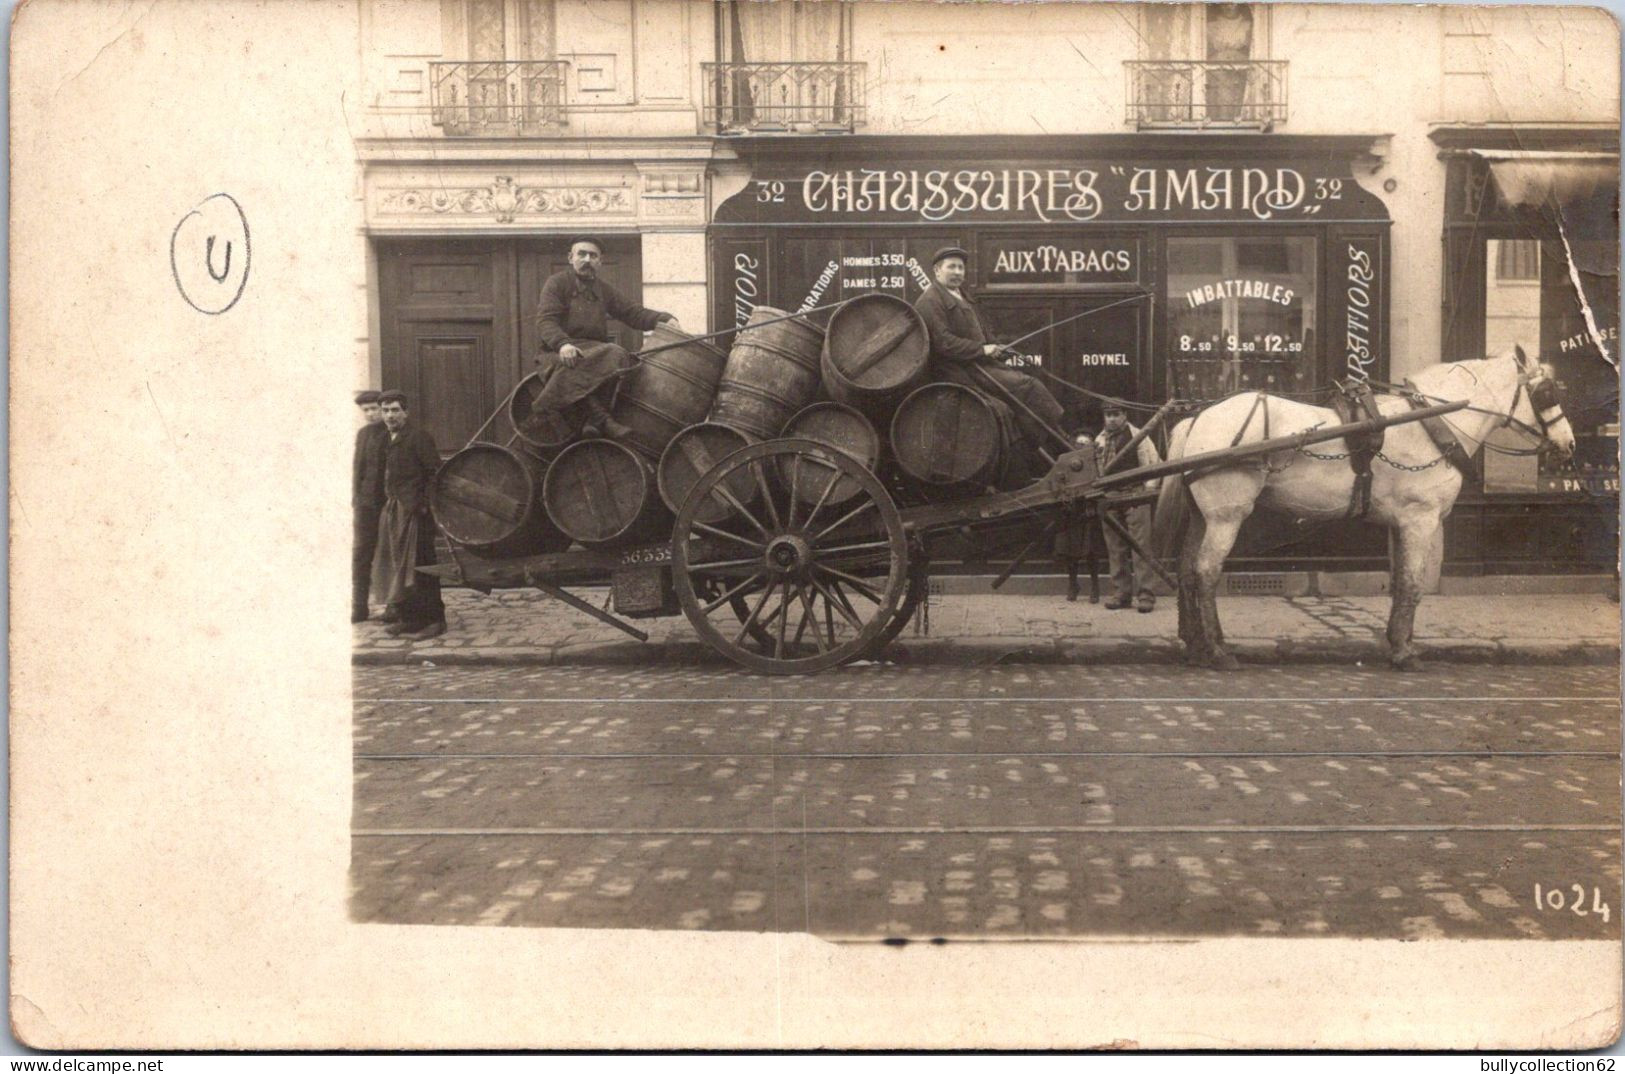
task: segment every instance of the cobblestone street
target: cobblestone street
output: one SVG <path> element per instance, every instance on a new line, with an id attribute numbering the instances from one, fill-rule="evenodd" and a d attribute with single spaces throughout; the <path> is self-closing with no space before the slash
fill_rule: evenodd
<path id="1" fill-rule="evenodd" d="M 1234 676 L 1170 667 L 853 668 L 809 678 L 768 679 L 726 669 L 662 667 L 357 668 L 351 911 L 356 920 L 435 924 L 804 931 L 831 938 L 1283 935 L 1412 938 L 1619 937 L 1619 688 L 1617 669 L 1456 667 L 1414 677 L 1349 667 L 1259 667 Z"/>

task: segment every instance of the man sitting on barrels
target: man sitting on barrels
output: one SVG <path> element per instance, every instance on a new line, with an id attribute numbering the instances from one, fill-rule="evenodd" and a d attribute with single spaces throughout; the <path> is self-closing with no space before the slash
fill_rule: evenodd
<path id="1" fill-rule="evenodd" d="M 665 321 L 678 328 L 673 314 L 645 308 L 626 299 L 613 286 L 597 278 L 603 247 L 598 239 L 583 236 L 572 241 L 568 268 L 550 276 L 542 286 L 538 311 L 538 327 L 544 350 L 538 359 L 544 384 L 532 403 L 532 414 L 542 418 L 556 414 L 570 428 L 588 436 L 628 437 L 630 430 L 609 415 L 616 377 L 635 363 L 627 351 L 610 341 L 608 317 L 644 332 Z"/>
<path id="2" fill-rule="evenodd" d="M 1019 370 L 1000 364 L 1001 345 L 988 339 L 979 312 L 964 287 L 969 256 L 963 248 L 949 246 L 933 254 L 932 268 L 935 281 L 914 305 L 929 330 L 933 374 L 941 378 L 976 389 L 995 402 L 1010 407 L 1018 430 L 1034 457 L 1042 449 L 1065 450 L 1048 430 L 1056 427 L 1065 411 L 1038 379 Z"/>

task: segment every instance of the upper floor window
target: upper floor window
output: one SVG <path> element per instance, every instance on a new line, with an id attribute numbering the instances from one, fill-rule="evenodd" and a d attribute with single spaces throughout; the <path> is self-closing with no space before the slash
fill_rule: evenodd
<path id="1" fill-rule="evenodd" d="M 719 5 L 719 16 L 724 22 L 723 59 L 737 63 L 789 62 L 843 62 L 848 56 L 849 4 L 815 0 L 779 0 L 773 3 L 754 0 L 728 0 Z"/>
<path id="2" fill-rule="evenodd" d="M 445 60 L 431 64 L 431 104 L 435 123 L 451 134 L 527 134 L 563 123 L 564 64 L 556 60 L 553 0 L 440 0 Z"/>
<path id="3" fill-rule="evenodd" d="M 554 16 L 552 0 L 442 0 L 441 9 L 445 58 L 487 61 L 510 60 L 548 60 L 554 57 Z"/>
<path id="4" fill-rule="evenodd" d="M 717 4 L 720 63 L 706 65 L 706 118 L 717 131 L 850 130 L 864 122 L 862 64 L 850 62 L 851 5 L 833 0 L 783 0 L 774 2 L 731 1 Z"/>
<path id="5" fill-rule="evenodd" d="M 1264 4 L 1228 3 L 1204 4 L 1150 4 L 1140 4 L 1140 58 L 1130 63 L 1129 104 L 1130 120 L 1140 126 L 1267 127 L 1285 119 L 1285 62 L 1268 60 L 1268 10 Z"/>

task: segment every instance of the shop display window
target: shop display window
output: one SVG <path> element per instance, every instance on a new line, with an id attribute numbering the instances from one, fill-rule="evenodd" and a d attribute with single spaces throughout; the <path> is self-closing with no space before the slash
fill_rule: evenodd
<path id="1" fill-rule="evenodd" d="M 1317 240 L 1311 236 L 1255 237 L 1218 236 L 1171 238 L 1167 241 L 1169 389 L 1186 399 L 1212 399 L 1248 389 L 1282 392 L 1302 392 L 1317 387 Z"/>
<path id="2" fill-rule="evenodd" d="M 1618 492 L 1618 374 L 1602 352 L 1618 360 L 1619 298 L 1615 243 L 1579 239 L 1481 238 L 1483 259 L 1484 357 L 1495 357 L 1518 345 L 1550 367 L 1557 380 L 1576 439 L 1576 456 L 1565 464 L 1549 456 L 1502 453 L 1530 450 L 1531 438 L 1513 428 L 1492 435 L 1483 460 L 1485 492 Z"/>

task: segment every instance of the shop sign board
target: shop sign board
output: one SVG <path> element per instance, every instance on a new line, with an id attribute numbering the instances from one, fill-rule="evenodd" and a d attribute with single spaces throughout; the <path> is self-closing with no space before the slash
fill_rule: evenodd
<path id="1" fill-rule="evenodd" d="M 959 167 L 948 165 L 898 168 L 870 166 L 810 166 L 793 162 L 767 163 L 745 188 L 718 208 L 717 224 L 832 223 L 856 222 L 921 224 L 1150 222 L 1387 220 L 1386 209 L 1351 178 L 1346 161 L 1326 159 L 1264 164 L 1217 163 L 1053 162 L 1036 166 Z"/>
<path id="2" fill-rule="evenodd" d="M 974 268 L 984 286 L 1096 285 L 1131 284 L 1139 282 L 1142 260 L 1141 239 L 1131 236 L 1085 236 L 1077 229 L 1059 229 L 1050 232 L 1030 231 L 985 236 L 981 242 Z"/>
<path id="3" fill-rule="evenodd" d="M 1385 379 L 1388 373 L 1381 358 L 1386 352 L 1382 335 L 1386 321 L 1386 274 L 1381 237 L 1377 232 L 1348 230 L 1335 232 L 1328 239 L 1329 280 L 1331 309 L 1331 342 L 1336 376 L 1355 381 Z"/>

